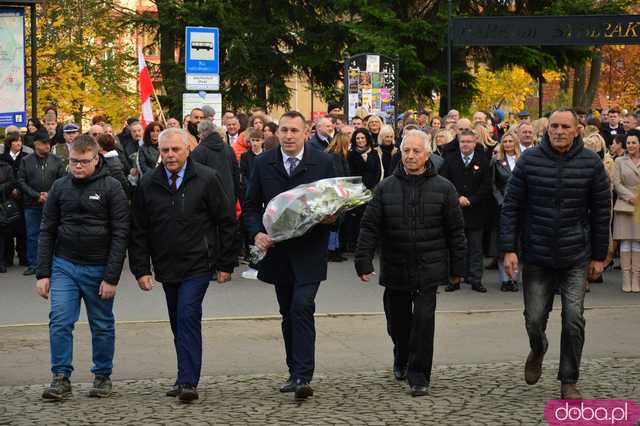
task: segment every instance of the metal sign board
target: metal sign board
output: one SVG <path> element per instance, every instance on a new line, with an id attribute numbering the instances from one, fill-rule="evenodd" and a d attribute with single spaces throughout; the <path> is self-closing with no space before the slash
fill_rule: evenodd
<path id="1" fill-rule="evenodd" d="M 219 74 L 186 74 L 186 90 L 195 90 L 199 91 L 201 90 L 208 91 L 219 91 Z"/>
<path id="2" fill-rule="evenodd" d="M 15 125 L 19 127 L 26 127 L 27 123 L 26 116 L 25 56 L 24 27 L 24 10 L 20 8 L 0 8 L 0 100 L 0 127 L 6 127 L 10 125 Z"/>
<path id="3" fill-rule="evenodd" d="M 186 27 L 185 44 L 185 70 L 186 74 L 219 74 L 219 32 L 218 28 L 210 27 Z"/>
<path id="4" fill-rule="evenodd" d="M 183 93 L 183 117 L 189 114 L 193 108 L 201 108 L 205 105 L 209 105 L 215 110 L 214 121 L 215 124 L 220 125 L 221 121 L 222 107 L 222 96 L 218 93 L 212 93 L 201 92 L 197 93 Z"/>
<path id="5" fill-rule="evenodd" d="M 452 18 L 451 38 L 454 46 L 520 46 L 527 45 L 542 46 L 546 45 L 555 46 L 597 45 L 614 44 L 618 45 L 627 44 L 640 44 L 640 15 L 587 15 L 583 16 L 512 16 L 490 17 L 456 17 Z"/>

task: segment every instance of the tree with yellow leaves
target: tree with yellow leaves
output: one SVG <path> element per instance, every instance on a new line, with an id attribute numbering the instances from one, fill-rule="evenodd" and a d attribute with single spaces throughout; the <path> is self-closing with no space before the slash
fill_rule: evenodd
<path id="1" fill-rule="evenodd" d="M 493 72 L 484 65 L 480 65 L 476 74 L 476 87 L 479 93 L 473 99 L 472 109 L 487 111 L 508 105 L 512 111 L 520 111 L 524 109 L 526 97 L 534 94 L 536 90 L 536 83 L 525 70 L 517 66 L 509 67 Z"/>
<path id="2" fill-rule="evenodd" d="M 118 26 L 118 17 L 114 15 L 114 4 L 112 0 L 49 0 L 38 7 L 37 62 L 38 72 L 38 105 L 42 107 L 54 103 L 63 114 L 73 115 L 75 122 L 79 124 L 95 115 L 105 115 L 115 126 L 119 126 L 128 116 L 137 115 L 137 98 L 135 88 L 135 66 L 133 60 L 133 49 L 122 42 L 120 30 Z"/>

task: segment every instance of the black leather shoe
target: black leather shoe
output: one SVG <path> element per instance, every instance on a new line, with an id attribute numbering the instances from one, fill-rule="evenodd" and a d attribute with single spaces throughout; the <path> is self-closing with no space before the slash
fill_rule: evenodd
<path id="1" fill-rule="evenodd" d="M 517 292 L 519 291 L 518 284 L 516 281 L 511 281 L 511 291 L 513 292 Z"/>
<path id="2" fill-rule="evenodd" d="M 446 286 L 445 291 L 446 292 L 452 292 L 460 289 L 460 284 L 454 284 L 450 283 Z"/>
<path id="3" fill-rule="evenodd" d="M 410 392 L 413 397 L 422 396 L 426 396 L 428 393 L 428 388 L 427 386 L 419 385 L 411 385 L 410 388 Z"/>
<path id="4" fill-rule="evenodd" d="M 295 398 L 298 399 L 306 399 L 311 396 L 313 396 L 314 392 L 312 388 L 309 383 L 299 380 L 297 380 L 295 386 Z"/>
<path id="5" fill-rule="evenodd" d="M 482 293 L 486 293 L 487 291 L 487 289 L 481 284 L 474 284 L 476 285 L 472 285 L 472 290 Z"/>
<path id="6" fill-rule="evenodd" d="M 286 393 L 295 392 L 296 389 L 296 385 L 293 379 L 291 377 L 280 387 L 279 391 L 282 393 Z"/>
<path id="7" fill-rule="evenodd" d="M 166 392 L 166 396 L 169 397 L 177 397 L 180 393 L 180 386 L 178 385 L 174 385 L 170 390 Z"/>
<path id="8" fill-rule="evenodd" d="M 503 292 L 507 292 L 512 291 L 512 287 L 510 282 L 502 282 L 500 289 Z"/>
<path id="9" fill-rule="evenodd" d="M 407 376 L 407 372 L 406 367 L 394 367 L 393 372 L 395 379 L 399 381 L 403 381 L 405 380 Z"/>
<path id="10" fill-rule="evenodd" d="M 195 387 L 191 385 L 182 385 L 180 388 L 180 393 L 179 391 L 178 399 L 183 402 L 190 402 L 194 400 L 197 400 L 199 397 L 198 393 Z"/>

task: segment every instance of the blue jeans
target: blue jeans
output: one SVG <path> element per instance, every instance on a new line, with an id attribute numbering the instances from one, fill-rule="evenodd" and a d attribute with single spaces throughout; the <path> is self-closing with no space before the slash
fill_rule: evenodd
<path id="1" fill-rule="evenodd" d="M 42 208 L 25 208 L 24 211 L 26 230 L 27 248 L 27 261 L 30 267 L 35 268 L 37 265 L 38 240 L 40 232 L 40 227 L 42 216 Z"/>
<path id="2" fill-rule="evenodd" d="M 174 345 L 176 350 L 178 371 L 176 385 L 190 385 L 197 386 L 200 378 L 202 361 L 202 336 L 201 331 L 202 303 L 211 279 L 211 274 L 202 276 L 190 278 L 178 283 L 163 283 L 172 331 L 174 336 Z"/>
<path id="3" fill-rule="evenodd" d="M 339 234 L 340 233 L 331 231 L 329 235 L 328 250 L 330 251 L 334 251 L 339 250 L 340 246 Z"/>
<path id="4" fill-rule="evenodd" d="M 105 270 L 105 265 L 83 265 L 74 263 L 58 257 L 53 257 L 50 292 L 51 306 L 49 328 L 50 339 L 52 372 L 69 377 L 73 370 L 72 362 L 73 350 L 73 331 L 80 314 L 80 300 L 84 301 L 92 337 L 92 343 L 93 365 L 90 371 L 97 375 L 110 376 L 112 371 L 115 342 L 115 328 L 113 312 L 113 299 L 103 300 L 98 294 Z"/>
<path id="5" fill-rule="evenodd" d="M 564 384 L 574 384 L 578 382 L 581 358 L 584 342 L 585 320 L 583 315 L 584 309 L 585 285 L 587 277 L 587 263 L 564 269 L 551 269 L 525 264 L 523 272 L 523 289 L 525 308 L 524 314 L 526 327 L 530 342 L 531 351 L 541 355 L 547 351 L 548 343 L 545 333 L 549 314 L 553 307 L 554 295 L 554 283 L 561 289 L 562 315 L 562 323 L 560 357 L 559 370 L 557 378 Z"/>

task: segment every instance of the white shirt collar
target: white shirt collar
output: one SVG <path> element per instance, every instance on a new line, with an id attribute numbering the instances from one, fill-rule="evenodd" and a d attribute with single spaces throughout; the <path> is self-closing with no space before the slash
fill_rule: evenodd
<path id="1" fill-rule="evenodd" d="M 466 155 L 461 152 L 461 159 L 463 160 L 463 164 L 464 162 L 465 157 L 468 157 L 470 163 L 473 160 L 475 151 L 472 151 L 470 154 Z"/>
<path id="2" fill-rule="evenodd" d="M 287 159 L 292 157 L 284 152 L 281 146 L 280 148 L 283 159 L 283 163 L 286 171 L 287 169 L 288 171 L 289 166 L 287 162 Z M 301 151 L 295 156 L 294 157 L 298 159 L 299 164 L 302 160 L 304 152 L 304 146 Z"/>
<path id="3" fill-rule="evenodd" d="M 15 153 L 14 153 L 9 150 L 9 153 L 12 159 L 15 161 L 18 156 L 19 156 L 21 151 L 19 151 Z"/>

